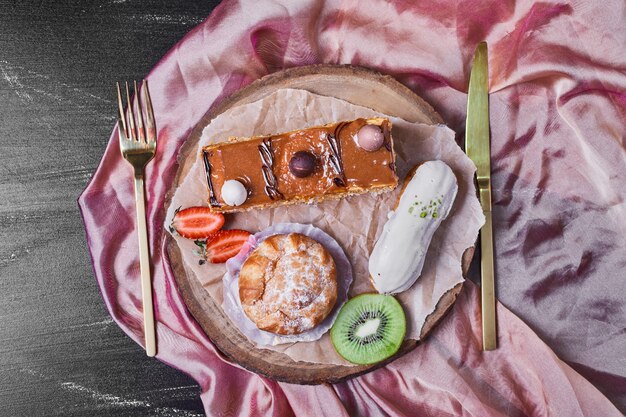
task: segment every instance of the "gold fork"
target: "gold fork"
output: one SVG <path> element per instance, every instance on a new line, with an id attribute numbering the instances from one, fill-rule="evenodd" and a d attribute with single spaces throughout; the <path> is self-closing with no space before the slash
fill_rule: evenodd
<path id="1" fill-rule="evenodd" d="M 134 167 L 134 183 L 140 259 L 140 267 L 144 320 L 145 349 L 148 356 L 152 357 L 156 355 L 156 341 L 149 254 L 145 209 L 144 178 L 144 169 L 146 165 L 154 156 L 156 149 L 156 128 L 147 79 L 142 84 L 143 99 L 139 98 L 139 92 L 136 81 L 134 81 L 134 98 L 131 103 L 128 81 L 125 84 L 127 109 L 124 111 L 121 92 L 119 83 L 116 83 L 117 91 L 119 117 L 118 128 L 119 142 L 122 155 Z"/>

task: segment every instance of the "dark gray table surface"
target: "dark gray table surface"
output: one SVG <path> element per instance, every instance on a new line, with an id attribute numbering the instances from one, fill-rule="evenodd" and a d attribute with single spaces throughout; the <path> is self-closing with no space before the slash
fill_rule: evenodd
<path id="1" fill-rule="evenodd" d="M 102 155 L 115 120 L 114 84 L 116 80 L 141 79 L 172 46 L 212 11 L 218 1 L 113 0 L 56 1 L 52 2 L 0 0 L 0 416 L 195 416 L 204 414 L 197 384 L 184 374 L 146 356 L 143 350 L 120 330 L 107 313 L 94 279 L 76 199 L 91 177 Z"/>

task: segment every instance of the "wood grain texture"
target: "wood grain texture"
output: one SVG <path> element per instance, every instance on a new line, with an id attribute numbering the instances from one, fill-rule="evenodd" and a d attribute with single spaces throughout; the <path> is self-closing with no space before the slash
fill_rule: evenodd
<path id="1" fill-rule="evenodd" d="M 0 196 L 0 411 L 2 416 L 204 416 L 197 384 L 184 374 L 146 356 L 143 350 L 124 334 L 108 315 L 94 279 L 76 199 L 86 185 L 100 160 L 115 121 L 114 81 L 129 79 L 141 79 L 172 46 L 212 11 L 218 1 L 194 0 L 185 2 L 113 0 L 56 1 L 52 2 L 0 0 Z"/>
<path id="2" fill-rule="evenodd" d="M 212 108 L 195 127 L 178 154 L 179 168 L 167 198 L 166 208 L 175 190 L 195 161 L 195 151 L 202 132 L 212 119 L 230 108 L 259 100 L 282 88 L 299 88 L 321 95 L 336 97 L 358 105 L 369 107 L 386 114 L 401 117 L 409 121 L 432 124 L 441 123 L 441 118 L 425 101 L 392 78 L 363 68 L 347 66 L 314 65 L 289 69 L 266 76 L 254 82 Z M 290 383 L 307 384 L 336 383 L 374 370 L 407 353 L 418 345 L 418 341 L 407 339 L 394 357 L 374 365 L 362 366 L 341 366 L 295 361 L 285 354 L 257 347 L 248 340 L 230 320 L 201 284 L 185 266 L 178 245 L 168 234 L 167 245 L 170 262 L 180 290 L 190 311 L 216 346 L 228 357 L 245 368 L 273 379 Z M 424 339 L 451 307 L 462 287 L 460 283 L 442 297 L 433 313 L 427 318 L 420 337 Z M 474 250 L 469 249 L 463 259 L 463 268 L 466 273 Z"/>

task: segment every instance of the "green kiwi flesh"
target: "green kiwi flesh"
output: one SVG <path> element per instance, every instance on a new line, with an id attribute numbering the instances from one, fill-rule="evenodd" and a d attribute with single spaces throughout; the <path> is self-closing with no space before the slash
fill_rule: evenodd
<path id="1" fill-rule="evenodd" d="M 406 318 L 402 307 L 393 296 L 380 294 L 362 294 L 351 299 L 342 307 L 337 318 L 332 327 L 330 333 L 332 342 L 335 349 L 344 359 L 356 364 L 373 364 L 388 358 L 398 351 L 404 339 L 406 332 Z"/>

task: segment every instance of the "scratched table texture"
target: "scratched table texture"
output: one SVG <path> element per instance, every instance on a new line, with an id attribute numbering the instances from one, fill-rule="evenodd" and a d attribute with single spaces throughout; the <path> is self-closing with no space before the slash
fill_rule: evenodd
<path id="1" fill-rule="evenodd" d="M 146 356 L 143 350 L 117 327 L 107 312 L 94 279 L 76 199 L 86 185 L 100 160 L 115 121 L 114 81 L 141 79 L 172 46 L 211 12 L 218 1 L 113 0 L 57 1 L 53 2 L 0 0 L 0 416 L 204 416 L 197 383 L 184 374 Z"/>

